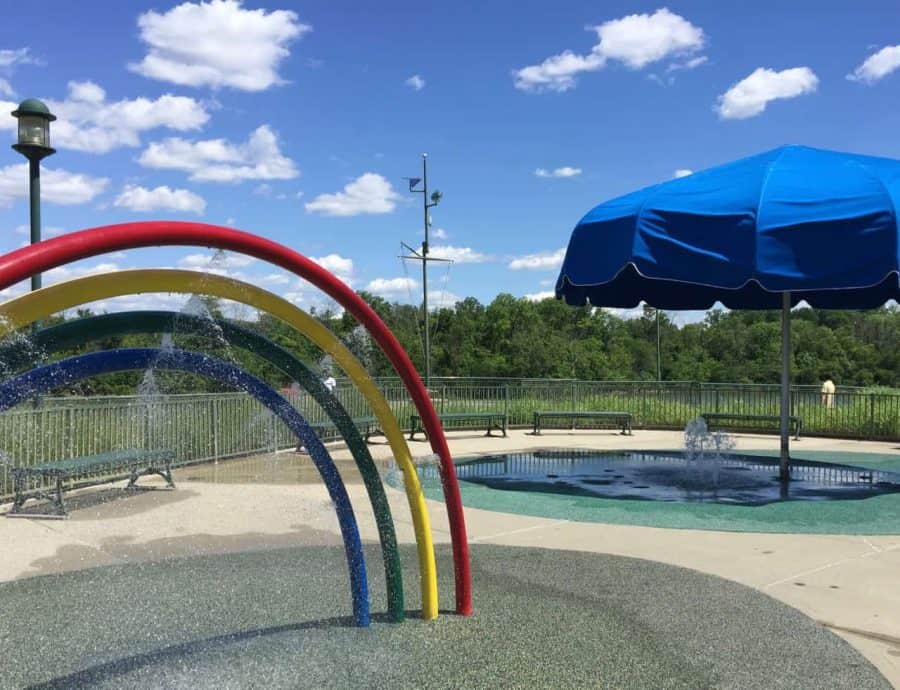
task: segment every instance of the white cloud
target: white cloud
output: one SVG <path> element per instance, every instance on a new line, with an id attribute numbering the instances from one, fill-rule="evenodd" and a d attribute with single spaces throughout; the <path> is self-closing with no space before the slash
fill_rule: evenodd
<path id="1" fill-rule="evenodd" d="M 256 264 L 258 260 L 253 257 L 221 250 L 215 250 L 204 253 L 200 252 L 187 255 L 178 260 L 178 267 L 182 269 L 191 270 L 228 278 L 254 284 L 262 283 L 262 276 L 249 274 L 245 269 L 250 266 Z"/>
<path id="2" fill-rule="evenodd" d="M 0 78 L 0 95 L 2 95 L 10 98 L 15 97 L 15 92 L 10 83 L 6 79 Z"/>
<path id="3" fill-rule="evenodd" d="M 253 132 L 245 143 L 235 144 L 223 139 L 189 141 L 179 138 L 169 138 L 159 142 L 152 142 L 142 153 L 138 162 L 147 168 L 178 170 L 190 173 L 190 180 L 217 182 L 236 182 L 247 180 L 293 179 L 300 174 L 293 161 L 281 153 L 276 135 L 268 125 L 262 125 Z"/>
<path id="4" fill-rule="evenodd" d="M 870 56 L 850 74 L 846 77 L 851 80 L 864 82 L 871 85 L 900 68 L 900 45 L 886 46 Z"/>
<path id="5" fill-rule="evenodd" d="M 376 278 L 368 283 L 365 290 L 371 293 L 385 297 L 404 297 L 408 296 L 409 292 L 417 287 L 418 283 L 414 279 L 407 277 L 397 277 L 395 278 Z"/>
<path id="6" fill-rule="evenodd" d="M 333 253 L 322 257 L 310 257 L 313 261 L 332 273 L 339 277 L 346 282 L 348 282 L 353 273 L 354 267 L 353 260 L 338 254 Z"/>
<path id="7" fill-rule="evenodd" d="M 631 308 L 602 308 L 602 310 L 622 320 L 634 320 L 643 317 L 643 303 L 637 307 Z"/>
<path id="8" fill-rule="evenodd" d="M 188 255 L 181 258 L 178 263 L 183 268 L 201 271 L 207 273 L 226 277 L 247 282 L 257 282 L 256 278 L 249 277 L 243 270 L 257 261 L 254 257 L 229 252 L 221 250 L 217 250 L 206 253 L 197 253 Z"/>
<path id="9" fill-rule="evenodd" d="M 448 239 L 448 234 L 443 228 L 438 228 L 430 232 L 432 236 L 437 239 Z"/>
<path id="10" fill-rule="evenodd" d="M 568 166 L 564 166 L 551 170 L 541 168 L 537 168 L 534 172 L 535 175 L 539 177 L 550 178 L 565 178 L 572 177 L 582 174 L 582 169 Z"/>
<path id="11" fill-rule="evenodd" d="M 673 174 L 673 178 L 680 178 L 688 176 L 693 174 L 693 170 L 684 168 L 682 169 L 676 169 Z"/>
<path id="12" fill-rule="evenodd" d="M 89 202 L 104 191 L 110 181 L 106 178 L 101 178 L 71 172 L 61 169 L 41 168 L 41 184 L 42 200 L 51 203 L 63 205 L 73 205 Z M 21 163 L 0 168 L 0 207 L 10 206 L 16 199 L 26 199 L 28 195 L 28 163 Z"/>
<path id="13" fill-rule="evenodd" d="M 38 64 L 38 60 L 32 58 L 29 54 L 30 49 L 28 47 L 19 49 L 4 49 L 0 50 L 0 68 L 9 68 L 21 64 Z"/>
<path id="14" fill-rule="evenodd" d="M 279 64 L 289 55 L 288 44 L 311 30 L 310 26 L 299 22 L 296 12 L 285 10 L 266 11 L 244 9 L 238 0 L 212 0 L 198 3 L 185 2 L 164 13 L 151 10 L 139 16 L 138 23 L 141 40 L 148 45 L 148 52 L 141 62 L 129 65 L 130 69 L 148 78 L 189 86 L 227 87 L 247 91 L 260 91 L 283 82 L 277 71 Z"/>
<path id="15" fill-rule="evenodd" d="M 593 49 L 606 59 L 620 61 L 632 69 L 640 69 L 649 64 L 669 57 L 689 54 L 699 50 L 703 47 L 705 39 L 703 31 L 679 15 L 671 12 L 665 7 L 652 14 L 635 14 L 607 22 L 595 28 L 601 42 Z"/>
<path id="16" fill-rule="evenodd" d="M 90 275 L 94 275 L 104 273 L 108 273 L 121 270 L 119 265 L 113 262 L 104 262 L 99 264 L 89 265 L 85 265 L 77 264 L 57 267 L 49 270 L 43 274 L 45 279 L 45 284 L 49 284 Z"/>
<path id="17" fill-rule="evenodd" d="M 258 279 L 260 283 L 275 285 L 289 285 L 292 281 L 292 276 L 282 272 L 268 274 Z"/>
<path id="18" fill-rule="evenodd" d="M 148 212 L 158 210 L 167 210 L 202 214 L 206 207 L 206 201 L 198 195 L 186 189 L 173 189 L 167 186 L 161 186 L 151 189 L 134 185 L 126 185 L 121 193 L 113 203 L 114 206 L 127 208 L 137 212 Z"/>
<path id="19" fill-rule="evenodd" d="M 674 62 L 668 65 L 665 71 L 667 73 L 684 70 L 691 70 L 708 63 L 708 57 L 702 55 L 680 61 Z"/>
<path id="20" fill-rule="evenodd" d="M 535 293 L 531 293 L 524 295 L 525 299 L 534 302 L 539 302 L 551 298 L 555 297 L 555 291 L 540 291 Z"/>
<path id="21" fill-rule="evenodd" d="M 272 196 L 273 192 L 272 186 L 266 183 L 263 183 L 254 188 L 253 193 L 255 195 L 264 197 L 268 198 Z"/>
<path id="22" fill-rule="evenodd" d="M 65 229 L 57 226 L 42 226 L 41 232 L 43 237 L 55 237 L 65 233 Z M 30 235 L 30 225 L 22 224 L 13 229 L 17 234 L 26 235 Z M 120 254 L 124 256 L 120 251 L 115 254 Z"/>
<path id="23" fill-rule="evenodd" d="M 420 75 L 416 74 L 406 80 L 405 84 L 409 86 L 416 91 L 420 91 L 426 86 L 426 82 Z"/>
<path id="24" fill-rule="evenodd" d="M 450 245 L 437 245 L 429 247 L 429 257 L 452 260 L 456 263 L 481 263 L 491 259 L 486 255 L 476 251 L 468 247 L 458 247 Z"/>
<path id="25" fill-rule="evenodd" d="M 429 306 L 429 312 L 445 308 L 449 309 L 453 309 L 458 302 L 463 301 L 463 298 L 452 292 L 444 290 L 435 290 L 428 293 Z"/>
<path id="26" fill-rule="evenodd" d="M 565 248 L 561 248 L 555 251 L 537 253 L 513 258 L 508 264 L 508 268 L 512 270 L 554 270 L 559 268 L 563 261 L 565 254 Z"/>
<path id="27" fill-rule="evenodd" d="M 104 89 L 92 82 L 73 82 L 68 83 L 68 95 L 64 101 L 46 100 L 48 107 L 58 118 L 51 127 L 51 142 L 54 146 L 91 153 L 102 154 L 121 147 L 138 147 L 141 143 L 141 134 L 151 129 L 166 128 L 178 131 L 199 130 L 209 119 L 209 114 L 201 103 L 191 98 L 167 94 L 153 100 L 144 97 L 108 102 Z M 0 129 L 15 130 L 15 118 L 0 118 Z M 16 103 L 0 101 L 0 112 L 15 109 Z"/>
<path id="28" fill-rule="evenodd" d="M 797 67 L 777 72 L 767 68 L 758 68 L 746 78 L 736 83 L 727 91 L 719 97 L 716 107 L 719 116 L 724 119 L 746 119 L 760 114 L 765 110 L 768 103 L 773 100 L 791 98 L 815 92 L 818 84 L 818 78 L 809 67 Z"/>
<path id="29" fill-rule="evenodd" d="M 593 53 L 586 56 L 577 55 L 569 50 L 562 53 L 548 58 L 538 65 L 533 65 L 514 71 L 514 86 L 521 90 L 540 93 L 546 91 L 563 92 L 575 87 L 577 73 L 600 70 L 606 62 L 600 55 Z"/>
<path id="30" fill-rule="evenodd" d="M 345 186 L 343 191 L 332 194 L 322 194 L 304 205 L 307 212 L 333 216 L 353 216 L 363 214 L 380 214 L 392 212 L 400 197 L 385 178 L 378 174 L 367 172 Z"/>
<path id="31" fill-rule="evenodd" d="M 513 72 L 515 88 L 535 92 L 551 91 L 562 92 L 575 87 L 577 74 L 600 70 L 610 61 L 617 61 L 634 70 L 665 59 L 679 57 L 683 59 L 669 66 L 673 69 L 693 69 L 705 61 L 701 56 L 689 57 L 704 47 L 704 32 L 679 15 L 663 7 L 652 14 L 633 14 L 592 27 L 600 40 L 588 55 L 580 55 L 568 50 L 544 60 L 541 64 L 529 66 Z"/>
<path id="32" fill-rule="evenodd" d="M 214 251 L 210 253 L 196 253 L 184 256 L 178 261 L 181 266 L 193 269 L 205 269 L 213 267 L 233 269 L 236 268 L 244 268 L 258 261 L 254 257 L 225 251 Z"/>

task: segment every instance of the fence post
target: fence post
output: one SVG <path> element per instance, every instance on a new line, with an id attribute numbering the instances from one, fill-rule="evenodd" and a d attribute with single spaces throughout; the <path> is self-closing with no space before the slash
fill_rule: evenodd
<path id="1" fill-rule="evenodd" d="M 440 405 L 440 411 L 442 414 L 445 413 L 446 399 L 446 386 L 442 385 L 440 391 L 441 400 Z"/>
<path id="2" fill-rule="evenodd" d="M 66 408 L 68 444 L 69 450 L 69 458 L 75 458 L 75 451 L 74 447 L 75 443 L 74 416 L 73 411 L 73 407 L 70 405 Z"/>
<path id="3" fill-rule="evenodd" d="M 875 393 L 870 393 L 869 398 L 869 438 L 871 439 L 875 437 Z"/>
<path id="4" fill-rule="evenodd" d="M 714 395 L 715 403 L 715 413 L 719 413 L 720 411 L 719 388 L 717 387 L 714 389 L 715 393 L 715 397 Z"/>
<path id="5" fill-rule="evenodd" d="M 509 423 L 509 385 L 504 383 L 503 388 L 503 392 L 504 406 L 503 411 L 508 425 Z"/>
<path id="6" fill-rule="evenodd" d="M 577 384 L 574 380 L 571 385 L 571 408 L 572 412 L 576 412 L 576 397 L 577 399 L 576 386 Z"/>
<path id="7" fill-rule="evenodd" d="M 271 454 L 277 452 L 278 447 L 277 436 L 276 417 L 274 413 L 268 412 L 269 422 L 269 439 L 271 443 L 270 450 Z"/>
<path id="8" fill-rule="evenodd" d="M 210 417 L 212 429 L 213 455 L 214 463 L 218 465 L 219 457 L 219 419 L 217 399 L 214 397 L 210 399 Z"/>

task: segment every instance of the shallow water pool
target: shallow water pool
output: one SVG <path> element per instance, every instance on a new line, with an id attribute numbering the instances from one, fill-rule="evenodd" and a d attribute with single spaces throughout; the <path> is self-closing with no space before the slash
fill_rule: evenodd
<path id="1" fill-rule="evenodd" d="M 778 459 L 736 454 L 719 457 L 696 459 L 674 451 L 631 451 L 609 452 L 572 450 L 544 450 L 533 452 L 486 456 L 457 465 L 457 475 L 460 480 L 500 490 L 671 502 L 761 505 L 784 501 L 858 500 L 880 495 L 900 492 L 900 474 L 847 465 L 792 459 L 792 481 L 786 484 L 778 479 Z"/>

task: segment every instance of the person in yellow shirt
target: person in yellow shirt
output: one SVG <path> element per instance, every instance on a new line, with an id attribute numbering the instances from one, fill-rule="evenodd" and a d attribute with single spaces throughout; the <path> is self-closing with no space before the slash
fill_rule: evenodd
<path id="1" fill-rule="evenodd" d="M 835 392 L 836 388 L 835 385 L 830 376 L 826 376 L 821 389 L 821 397 L 822 403 L 825 407 L 830 408 L 834 407 Z"/>

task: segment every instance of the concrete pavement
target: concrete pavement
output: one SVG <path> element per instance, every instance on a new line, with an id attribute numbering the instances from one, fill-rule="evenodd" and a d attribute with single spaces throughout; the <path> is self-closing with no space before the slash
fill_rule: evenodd
<path id="1" fill-rule="evenodd" d="M 125 498 L 108 486 L 76 492 L 70 521 L 1 520 L 0 538 L 5 557 L 0 564 L 0 582 L 102 565 L 156 560 L 169 556 L 225 553 L 308 545 L 311 527 L 322 543 L 339 543 L 337 523 L 323 487 L 315 482 L 309 460 L 285 453 L 275 458 L 242 460 L 179 470 L 176 491 L 149 491 Z M 769 534 L 681 530 L 576 522 L 468 508 L 465 515 L 472 543 L 547 548 L 635 557 L 689 568 L 747 585 L 791 606 L 829 627 L 867 657 L 896 687 L 900 687 L 900 589 L 897 584 L 900 561 L 900 535 L 861 536 L 855 535 Z M 542 447 L 662 449 L 680 447 L 680 433 L 639 431 L 631 438 L 605 432 L 549 432 L 540 437 L 513 430 L 508 439 L 486 438 L 462 431 L 449 434 L 455 457 Z M 355 482 L 346 451 L 336 446 L 334 452 L 347 479 L 364 540 L 374 541 L 378 534 L 361 485 Z M 804 438 L 794 449 L 875 453 L 900 456 L 895 444 Z M 400 542 L 413 542 L 413 530 L 404 494 L 388 488 Z M 449 541 L 446 513 L 441 502 L 428 501 L 436 542 Z M 738 436 L 738 450 L 776 450 L 778 441 L 774 437 Z M 373 446 L 373 455 L 385 462 L 391 454 L 386 446 Z M 426 443 L 412 443 L 413 454 L 425 456 L 431 452 Z"/>

